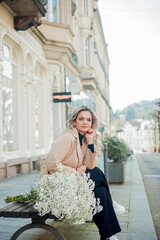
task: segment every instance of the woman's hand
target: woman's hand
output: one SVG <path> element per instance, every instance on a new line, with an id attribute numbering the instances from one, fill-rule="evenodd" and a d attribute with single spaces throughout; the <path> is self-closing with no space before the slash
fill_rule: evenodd
<path id="1" fill-rule="evenodd" d="M 94 131 L 91 127 L 91 129 L 85 133 L 85 137 L 87 141 L 88 144 L 93 144 L 94 135 L 95 135 Z"/>
<path id="2" fill-rule="evenodd" d="M 81 166 L 77 168 L 77 172 L 80 174 L 83 174 L 81 173 L 86 172 L 86 165 L 81 165 Z"/>

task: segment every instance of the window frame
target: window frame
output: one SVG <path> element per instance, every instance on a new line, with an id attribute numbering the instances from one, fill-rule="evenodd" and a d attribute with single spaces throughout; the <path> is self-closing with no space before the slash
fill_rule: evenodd
<path id="1" fill-rule="evenodd" d="M 3 154 L 12 154 L 19 151 L 19 140 L 18 135 L 19 137 L 19 130 L 18 125 L 17 123 L 16 126 L 16 130 L 15 127 L 14 123 L 16 120 L 16 124 L 18 121 L 18 97 L 17 99 L 18 84 L 17 80 L 18 76 L 18 58 L 16 50 L 13 45 L 13 44 L 8 41 L 4 40 L 3 39 L 2 46 L 2 57 L 1 55 L 2 63 L 1 63 L 3 67 L 3 60 L 5 65 L 5 61 L 9 63 L 11 67 L 11 76 L 7 76 L 2 70 L 1 93 L 2 95 L 3 88 L 4 88 L 8 89 L 8 93 L 9 91 L 11 95 L 11 98 L 10 98 L 12 102 L 11 109 L 10 111 L 13 112 L 11 116 L 12 116 L 12 120 L 10 121 L 13 121 L 11 127 L 11 133 L 9 136 L 8 142 L 4 143 L 5 141 L 4 135 L 5 135 L 3 130 L 2 133 L 2 150 Z M 3 121 L 6 117 L 3 112 L 3 109 L 1 109 L 1 118 L 2 130 L 4 127 L 4 123 Z M 9 56 L 5 55 L 4 48 L 7 47 L 9 51 Z M 11 141 L 14 141 L 15 137 L 17 139 L 16 143 L 9 146 Z M 13 55 L 14 57 L 13 50 L 16 55 L 16 61 L 13 61 Z M 16 72 L 16 77 L 14 80 L 14 75 L 13 74 L 15 70 Z M 8 81 L 3 80 L 3 78 L 8 78 Z M 3 95 L 2 97 L 2 103 L 3 101 Z M 2 104 L 0 107 L 2 108 Z M 6 149 L 5 147 L 6 144 Z M 10 78 L 10 82 L 9 80 Z"/>
<path id="2" fill-rule="evenodd" d="M 47 14 L 46 12 L 45 20 L 48 22 L 56 24 L 59 24 L 59 8 L 60 10 L 59 5 L 59 0 L 48 0 L 48 4 L 46 6 Z M 56 1 L 56 21 L 54 21 L 53 12 L 53 1 Z"/>
<path id="3" fill-rule="evenodd" d="M 90 39 L 89 38 L 85 38 L 84 42 L 84 46 L 85 58 L 85 65 L 89 67 L 90 65 Z"/>
<path id="4" fill-rule="evenodd" d="M 88 0 L 83 0 L 83 9 L 84 15 L 86 15 L 87 17 L 88 13 Z"/>

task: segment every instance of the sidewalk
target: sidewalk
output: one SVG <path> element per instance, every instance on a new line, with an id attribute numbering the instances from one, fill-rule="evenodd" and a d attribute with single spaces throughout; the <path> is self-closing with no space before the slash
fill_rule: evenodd
<path id="1" fill-rule="evenodd" d="M 157 238 L 152 218 L 144 186 L 137 159 L 134 154 L 131 159 L 127 161 L 125 175 L 126 173 L 125 183 L 121 185 L 110 185 L 112 196 L 114 200 L 121 204 L 125 206 L 126 210 L 126 214 L 118 216 L 119 221 L 122 228 L 122 232 L 117 235 L 120 240 L 157 240 Z"/>
<path id="2" fill-rule="evenodd" d="M 126 164 L 126 176 L 124 184 L 110 184 L 110 188 L 113 199 L 124 206 L 126 209 L 126 213 L 122 215 L 117 215 L 122 229 L 121 233 L 117 234 L 119 240 L 157 240 L 157 239 L 152 219 L 143 183 L 136 156 L 132 156 L 132 160 L 128 160 Z M 85 223 L 84 225 L 72 226 L 65 224 L 65 222 L 62 223 L 56 222 L 54 224 L 52 220 L 47 220 L 47 224 L 51 224 L 54 226 L 65 236 L 67 240 L 100 240 L 98 230 L 94 223 Z M 16 195 L 21 193 L 30 188 L 31 185 L 37 180 L 38 174 L 37 172 L 29 174 L 21 175 L 14 178 L 0 180 L 0 207 L 3 207 L 5 205 L 4 200 L 7 195 Z M 20 227 L 26 224 L 30 223 L 30 219 L 13 219 L 9 219 L 0 217 L 0 240 L 9 240 L 13 233 Z M 17 240 L 56 240 L 53 235 L 43 230 L 38 229 L 35 229 L 24 232 Z M 103 162 L 99 161 L 99 167 L 103 169 Z"/>

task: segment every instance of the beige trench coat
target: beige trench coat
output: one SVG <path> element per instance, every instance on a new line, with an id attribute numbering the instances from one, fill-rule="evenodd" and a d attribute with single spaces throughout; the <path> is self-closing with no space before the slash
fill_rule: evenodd
<path id="1" fill-rule="evenodd" d="M 88 145 L 84 143 L 84 140 L 82 140 L 83 146 L 82 144 L 82 148 L 80 145 L 78 132 L 76 128 L 74 128 L 59 137 L 52 145 L 51 149 L 46 159 L 46 165 L 47 171 L 51 172 L 52 173 L 56 171 L 57 170 L 57 166 L 56 164 L 57 162 L 61 162 L 64 171 L 68 171 L 72 172 L 78 167 L 84 164 L 86 165 L 88 169 L 93 169 L 97 164 L 97 159 L 96 152 L 92 153 L 88 147 Z"/>

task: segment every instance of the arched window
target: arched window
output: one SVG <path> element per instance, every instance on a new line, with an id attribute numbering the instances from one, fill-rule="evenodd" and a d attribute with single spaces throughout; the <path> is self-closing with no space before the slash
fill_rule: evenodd
<path id="1" fill-rule="evenodd" d="M 6 43 L 3 44 L 2 67 L 3 65 L 2 78 L 2 125 L 3 147 L 3 152 L 7 152 L 14 151 L 18 150 L 18 127 L 17 118 L 18 120 L 17 113 L 17 58 L 16 53 L 12 46 Z"/>
<path id="2" fill-rule="evenodd" d="M 59 23 L 59 0 L 48 0 L 48 5 L 47 3 L 46 8 L 47 12 L 45 18 L 46 16 L 46 21 L 55 23 Z"/>

